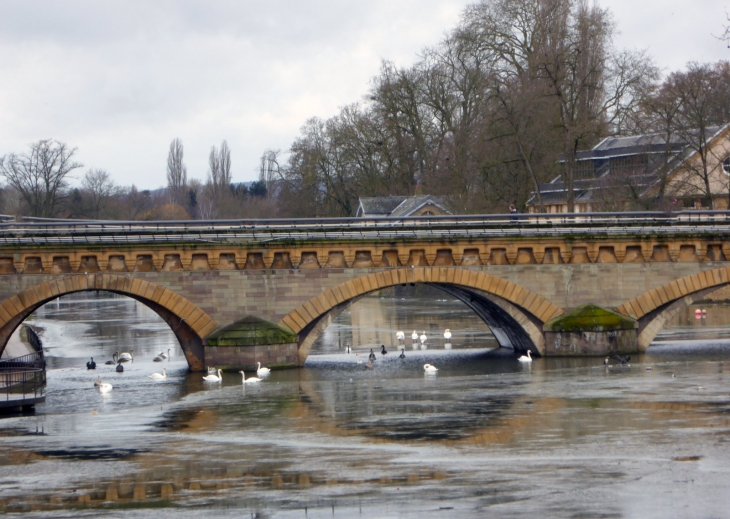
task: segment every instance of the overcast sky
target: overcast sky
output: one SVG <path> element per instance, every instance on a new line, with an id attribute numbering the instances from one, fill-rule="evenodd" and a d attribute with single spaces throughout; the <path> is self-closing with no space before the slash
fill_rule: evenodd
<path id="1" fill-rule="evenodd" d="M 50 137 L 78 148 L 78 159 L 86 165 L 77 178 L 90 167 L 107 169 L 119 184 L 155 189 L 165 184 L 166 157 L 171 139 L 182 138 L 189 178 L 205 179 L 209 149 L 226 138 L 231 149 L 234 181 L 256 180 L 259 157 L 265 148 L 287 150 L 308 117 L 331 117 L 339 107 L 361 99 L 384 57 L 404 67 L 414 62 L 420 49 L 436 44 L 457 21 L 468 0 L 236 0 L 72 1 L 0 0 L 0 154 L 26 151 L 28 143 Z M 620 33 L 616 46 L 647 50 L 665 71 L 682 68 L 688 60 L 707 62 L 730 58 L 728 46 L 712 36 L 722 34 L 730 0 L 602 0 L 600 5 L 611 8 Z"/>

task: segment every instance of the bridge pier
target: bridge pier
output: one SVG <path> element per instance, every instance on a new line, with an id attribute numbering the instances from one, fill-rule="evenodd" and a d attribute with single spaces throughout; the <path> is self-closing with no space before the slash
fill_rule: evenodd
<path id="1" fill-rule="evenodd" d="M 580 307 L 545 324 L 544 328 L 545 342 L 545 354 L 555 356 L 582 356 L 638 353 L 638 331 L 639 325 L 637 321 L 617 313 L 591 304 Z"/>

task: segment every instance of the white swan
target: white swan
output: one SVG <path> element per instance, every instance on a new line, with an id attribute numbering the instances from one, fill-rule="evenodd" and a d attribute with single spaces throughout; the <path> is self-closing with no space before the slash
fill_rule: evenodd
<path id="1" fill-rule="evenodd" d="M 435 373 L 439 370 L 437 368 L 429 364 L 425 364 L 424 367 L 424 371 L 427 373 Z"/>
<path id="2" fill-rule="evenodd" d="M 449 341 L 452 337 L 452 333 L 450 331 L 450 329 L 446 329 L 443 335 L 445 340 Z"/>
<path id="3" fill-rule="evenodd" d="M 102 383 L 99 385 L 99 389 L 101 393 L 107 393 L 111 391 L 112 389 L 112 385 L 109 383 Z"/>
<path id="4" fill-rule="evenodd" d="M 523 362 L 532 362 L 533 359 L 531 357 L 531 352 L 529 349 L 527 352 L 527 356 L 523 355 L 518 358 L 518 361 Z"/>
<path id="5" fill-rule="evenodd" d="M 411 336 L 413 341 L 415 342 L 416 341 L 420 338 L 419 337 L 416 331 L 414 330 Z"/>
<path id="6" fill-rule="evenodd" d="M 209 375 L 203 377 L 203 380 L 207 382 L 221 382 L 222 380 L 222 372 L 219 368 L 216 374 L 207 374 Z"/>
<path id="7" fill-rule="evenodd" d="M 132 361 L 133 359 L 133 352 L 123 352 L 118 356 L 117 361 L 119 362 Z"/>
<path id="8" fill-rule="evenodd" d="M 403 331 L 397 331 L 396 334 L 396 339 L 400 341 L 404 341 L 405 339 L 405 335 Z"/>
<path id="9" fill-rule="evenodd" d="M 253 383 L 257 383 L 262 381 L 262 379 L 257 377 L 249 377 L 248 380 L 245 376 L 245 374 L 242 370 L 238 372 L 242 375 L 242 382 L 245 384 Z"/>
<path id="10" fill-rule="evenodd" d="M 148 376 L 150 378 L 154 380 L 162 380 L 166 379 L 166 368 L 163 368 L 163 372 L 161 373 L 154 373 Z"/>
<path id="11" fill-rule="evenodd" d="M 257 361 L 257 374 L 260 375 L 267 375 L 271 372 L 270 368 L 265 367 L 261 367 L 261 363 Z"/>
<path id="12" fill-rule="evenodd" d="M 422 345 L 423 344 L 427 341 L 427 339 L 426 333 L 424 330 L 422 334 L 419 338 Z"/>

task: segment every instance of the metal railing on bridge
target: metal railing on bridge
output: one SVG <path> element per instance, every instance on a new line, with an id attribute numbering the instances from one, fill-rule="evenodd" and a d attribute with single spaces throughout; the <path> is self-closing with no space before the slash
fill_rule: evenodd
<path id="1" fill-rule="evenodd" d="M 204 243 L 293 241 L 304 240 L 333 240 L 434 239 L 479 238 L 523 236 L 599 235 L 610 236 L 647 233 L 681 233 L 714 234 L 730 231 L 730 211 L 689 211 L 675 213 L 649 212 L 537 214 L 525 214 L 411 217 L 401 218 L 345 218 L 183 221 L 106 221 L 24 218 L 19 221 L 0 220 L 0 245 L 138 244 L 143 243 L 188 242 Z"/>
<path id="2" fill-rule="evenodd" d="M 46 377 L 45 362 L 42 351 L 0 361 L 0 408 L 28 407 L 44 401 L 45 396 Z"/>

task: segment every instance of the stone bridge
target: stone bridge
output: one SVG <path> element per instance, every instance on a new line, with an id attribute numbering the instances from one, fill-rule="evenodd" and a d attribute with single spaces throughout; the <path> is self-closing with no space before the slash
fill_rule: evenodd
<path id="1" fill-rule="evenodd" d="M 0 353 L 16 327 L 40 306 L 62 295 L 85 290 L 104 290 L 132 297 L 150 307 L 167 322 L 177 336 L 192 370 L 201 370 L 207 363 L 234 368 L 254 366 L 257 360 L 279 367 L 302 365 L 319 333 L 347 306 L 367 294 L 396 285 L 427 283 L 461 299 L 490 326 L 501 345 L 542 355 L 594 355 L 645 350 L 665 323 L 689 304 L 730 282 L 730 213 L 720 212 L 666 214 L 648 213 L 496 216 L 224 222 L 88 222 L 32 220 L 0 224 Z M 229 338 L 263 319 L 272 323 L 287 340 L 261 340 L 251 333 L 237 343 Z"/>

